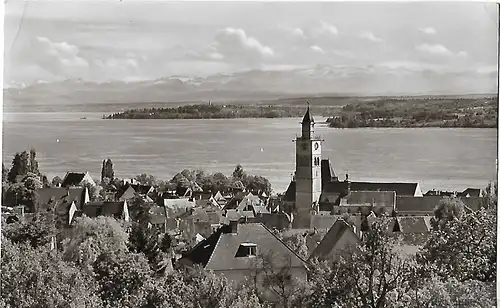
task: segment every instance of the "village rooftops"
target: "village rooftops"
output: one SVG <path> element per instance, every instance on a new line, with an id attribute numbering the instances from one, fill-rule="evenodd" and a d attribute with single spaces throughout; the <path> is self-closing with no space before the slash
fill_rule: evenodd
<path id="1" fill-rule="evenodd" d="M 258 223 L 251 223 L 247 224 L 234 222 L 229 226 L 224 226 L 205 240 L 201 242 L 197 245 L 180 260 L 186 264 L 201 264 L 205 269 L 217 271 L 244 270 L 251 270 L 256 268 L 255 257 L 261 255 L 273 255 L 273 259 L 279 263 L 283 259 L 281 266 L 300 267 L 306 267 L 306 262 L 280 240 L 266 227 L 262 224 Z M 290 264 L 285 264 L 285 259 Z"/>

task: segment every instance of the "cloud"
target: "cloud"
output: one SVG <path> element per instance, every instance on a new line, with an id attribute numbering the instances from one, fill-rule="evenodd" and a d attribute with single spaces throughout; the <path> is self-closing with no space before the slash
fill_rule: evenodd
<path id="1" fill-rule="evenodd" d="M 297 27 L 292 27 L 280 25 L 279 28 L 285 31 L 289 34 L 295 37 L 302 38 L 306 38 L 306 36 L 304 32 L 301 28 Z"/>
<path id="2" fill-rule="evenodd" d="M 260 62 L 264 60 L 275 56 L 274 50 L 270 47 L 266 46 L 254 38 L 247 35 L 243 29 L 233 28 L 229 27 L 217 32 L 214 42 L 210 46 L 212 56 L 216 55 L 219 60 L 223 59 L 228 61 L 243 62 Z"/>
<path id="3" fill-rule="evenodd" d="M 37 64 L 43 68 L 55 74 L 75 73 L 76 71 L 88 68 L 89 64 L 87 60 L 80 56 L 80 51 L 77 46 L 64 42 L 54 42 L 46 37 L 36 37 L 31 43 L 33 49 L 31 55 Z"/>
<path id="4" fill-rule="evenodd" d="M 320 20 L 320 26 L 314 31 L 315 35 L 320 35 L 325 34 L 334 35 L 334 36 L 338 35 L 339 31 L 338 31 L 337 27 L 322 20 Z"/>
<path id="5" fill-rule="evenodd" d="M 434 28 L 430 27 L 427 27 L 423 28 L 419 28 L 418 30 L 423 33 L 425 34 L 432 35 L 436 34 L 437 32 Z"/>
<path id="6" fill-rule="evenodd" d="M 453 54 L 450 50 L 443 45 L 439 44 L 428 44 L 427 43 L 416 46 L 416 49 L 421 52 L 434 55 L 447 56 L 452 56 Z"/>
<path id="7" fill-rule="evenodd" d="M 457 53 L 457 56 L 460 57 L 466 57 L 468 56 L 467 52 L 463 51 L 461 51 Z"/>
<path id="8" fill-rule="evenodd" d="M 367 31 L 360 34 L 361 39 L 362 38 L 364 38 L 370 41 L 375 42 L 381 42 L 385 41 L 381 38 L 375 36 L 372 32 Z"/>
<path id="9" fill-rule="evenodd" d="M 320 47 L 316 45 L 314 45 L 310 47 L 311 49 L 312 50 L 316 52 L 323 53 L 321 54 L 325 54 L 325 51 Z"/>

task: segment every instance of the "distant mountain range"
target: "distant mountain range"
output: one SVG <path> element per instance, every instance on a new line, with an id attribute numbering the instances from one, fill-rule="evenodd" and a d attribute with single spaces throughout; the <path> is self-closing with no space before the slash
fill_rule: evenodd
<path id="1" fill-rule="evenodd" d="M 41 81 L 28 86 L 20 85 L 6 85 L 4 92 L 4 111 L 23 111 L 27 108 L 36 107 L 53 110 L 81 106 L 86 106 L 86 111 L 93 106 L 112 106 L 126 104 L 160 102 L 211 101 L 215 102 L 242 101 L 256 102 L 260 100 L 269 100 L 288 97 L 329 96 L 389 96 L 412 95 L 463 95 L 495 92 L 491 85 L 495 84 L 496 72 L 486 73 L 479 73 L 475 71 L 467 71 L 452 73 L 440 73 L 433 71 L 403 67 L 371 66 L 317 66 L 313 67 L 284 71 L 273 71 L 255 70 L 231 74 L 220 74 L 204 77 L 172 76 L 149 81 L 137 81 L 133 82 L 113 81 L 99 83 L 80 80 L 69 80 L 49 83 Z"/>

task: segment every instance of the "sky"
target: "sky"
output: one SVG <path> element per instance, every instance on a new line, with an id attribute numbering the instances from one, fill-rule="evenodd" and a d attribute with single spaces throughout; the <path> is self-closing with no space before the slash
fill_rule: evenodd
<path id="1" fill-rule="evenodd" d="M 19 83 L 28 84 L 42 80 L 47 82 L 69 79 L 81 79 L 89 81 L 125 80 L 130 81 L 151 80 L 171 75 L 203 76 L 252 70 L 289 70 L 320 65 L 358 67 L 375 65 L 396 71 L 401 68 L 422 72 L 470 73 L 470 83 L 479 82 L 480 76 L 497 72 L 497 36 L 498 20 L 497 5 L 493 3 L 443 2 L 373 3 L 349 2 L 185 2 L 132 0 L 82 1 L 52 1 L 42 0 L 26 2 L 7 0 L 5 7 L 5 70 L 4 83 L 9 84 Z"/>

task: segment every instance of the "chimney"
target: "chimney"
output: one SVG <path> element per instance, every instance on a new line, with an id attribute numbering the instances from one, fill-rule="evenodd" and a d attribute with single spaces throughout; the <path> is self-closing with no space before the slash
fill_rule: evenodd
<path id="1" fill-rule="evenodd" d="M 238 220 L 231 220 L 229 225 L 230 229 L 230 232 L 233 233 L 238 233 Z"/>

